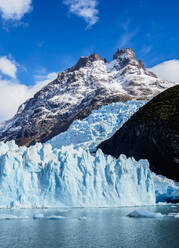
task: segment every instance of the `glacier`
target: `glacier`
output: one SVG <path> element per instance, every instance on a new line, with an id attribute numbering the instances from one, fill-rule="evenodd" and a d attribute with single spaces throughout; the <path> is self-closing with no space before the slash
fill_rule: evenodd
<path id="1" fill-rule="evenodd" d="M 13 141 L 5 144 L 0 143 L 0 162 L 1 166 L 0 175 L 0 208 L 18 208 L 65 207 L 100 207 L 119 206 L 150 205 L 155 204 L 155 190 L 152 178 L 152 174 L 149 168 L 148 162 L 144 160 L 137 162 L 132 158 L 127 158 L 122 154 L 118 159 L 104 155 L 99 149 L 94 156 L 81 148 L 75 149 L 71 146 L 66 146 L 59 149 L 52 149 L 51 144 L 39 144 L 33 147 L 27 148 L 19 148 Z"/>
<path id="2" fill-rule="evenodd" d="M 175 200 L 179 199 L 179 184 L 173 181 L 152 173 L 149 168 L 149 164 L 147 160 L 141 160 L 137 161 L 133 158 L 128 158 L 124 155 L 120 155 L 118 159 L 105 155 L 99 150 L 95 153 L 91 152 L 101 141 L 111 135 L 140 107 L 145 103 L 141 101 L 131 101 L 131 102 L 107 105 L 101 108 L 97 111 L 93 111 L 91 115 L 82 121 L 75 121 L 67 131 L 49 142 L 45 144 L 37 144 L 31 147 L 18 147 L 14 141 L 4 143 L 0 142 L 0 208 L 29 208 L 84 207 L 109 207 L 154 205 L 158 202 L 165 202 L 169 200 Z"/>
<path id="3" fill-rule="evenodd" d="M 92 151 L 103 141 L 107 139 L 113 135 L 134 113 L 146 103 L 146 101 L 140 101 L 135 100 L 131 101 L 124 102 L 113 103 L 108 105 L 103 106 L 97 110 L 93 110 L 91 114 L 86 118 L 82 120 L 75 120 L 71 125 L 67 131 L 56 136 L 46 143 L 51 144 L 53 148 L 61 148 L 62 146 L 66 146 L 73 145 L 75 148 L 80 147 Z"/>

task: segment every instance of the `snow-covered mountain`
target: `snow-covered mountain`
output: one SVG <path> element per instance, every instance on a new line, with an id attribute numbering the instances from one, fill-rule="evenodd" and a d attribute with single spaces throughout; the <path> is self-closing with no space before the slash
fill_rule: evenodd
<path id="1" fill-rule="evenodd" d="M 24 145 L 29 146 L 39 142 L 45 142 L 60 133 L 66 131 L 72 122 L 76 119 L 82 119 L 89 115 L 93 109 L 97 109 L 101 106 L 114 102 L 124 101 L 135 99 L 143 99 L 148 100 L 162 91 L 176 84 L 174 83 L 158 79 L 156 75 L 151 72 L 147 71 L 144 65 L 140 60 L 138 61 L 132 49 L 128 49 L 117 50 L 112 61 L 108 62 L 96 54 L 86 57 L 81 57 L 75 66 L 60 73 L 56 79 L 34 95 L 34 97 L 30 99 L 20 106 L 15 116 L 0 127 L 0 141 L 4 141 L 15 140 L 18 145 Z"/>

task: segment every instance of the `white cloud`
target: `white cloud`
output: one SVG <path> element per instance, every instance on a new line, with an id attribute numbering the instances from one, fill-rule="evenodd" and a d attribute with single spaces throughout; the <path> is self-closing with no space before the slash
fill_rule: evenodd
<path id="1" fill-rule="evenodd" d="M 69 10 L 71 14 L 72 13 L 80 17 L 81 17 L 88 23 L 88 27 L 90 27 L 96 23 L 99 20 L 98 15 L 99 12 L 97 8 L 97 4 L 98 4 L 97 0 L 64 0 L 63 3 L 68 6 L 69 6 Z"/>
<path id="2" fill-rule="evenodd" d="M 10 60 L 5 56 L 1 57 L 0 58 L 0 72 L 3 74 L 8 76 L 12 78 L 16 78 L 17 67 L 16 66 L 15 62 Z"/>
<path id="3" fill-rule="evenodd" d="M 57 77 L 57 73 L 50 73 L 45 78 L 45 76 L 37 81 L 36 82 L 35 84 L 31 86 L 27 86 L 23 84 L 21 84 L 18 80 L 14 79 L 8 80 L 4 80 L 0 78 L 0 122 L 7 120 L 12 117 L 17 111 L 19 106 L 29 98 L 31 97 L 39 90 Z"/>
<path id="4" fill-rule="evenodd" d="M 159 77 L 162 79 L 168 80 L 171 81 L 178 83 L 179 83 L 179 60 L 170 60 L 159 64 L 151 68 L 148 69 L 153 72 Z"/>
<path id="5" fill-rule="evenodd" d="M 32 0 L 0 0 L 0 12 L 2 16 L 3 19 L 8 20 L 8 19 L 15 20 L 20 20 L 26 13 L 30 12 L 32 8 L 31 3 L 32 5 Z"/>
<path id="6" fill-rule="evenodd" d="M 35 79 L 36 83 L 31 87 L 31 96 L 45 86 L 50 82 L 57 78 L 57 75 L 59 75 L 55 72 L 51 72 L 53 73 L 50 73 L 44 76 L 45 75 L 41 76 L 41 74 L 39 77 L 39 75 L 35 77 L 36 81 Z"/>

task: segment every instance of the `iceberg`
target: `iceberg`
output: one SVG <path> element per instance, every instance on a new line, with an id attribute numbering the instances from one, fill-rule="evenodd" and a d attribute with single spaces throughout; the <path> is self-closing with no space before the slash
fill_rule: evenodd
<path id="1" fill-rule="evenodd" d="M 33 217 L 34 220 L 43 220 L 41 219 L 45 220 L 43 219 L 48 220 L 60 220 L 65 218 L 67 217 L 56 215 L 47 216 L 43 214 L 35 214 Z"/>
<path id="2" fill-rule="evenodd" d="M 0 221 L 3 220 L 20 220 L 29 219 L 29 217 L 27 216 L 21 216 L 13 215 L 5 214 L 1 214 L 0 217 Z"/>
<path id="3" fill-rule="evenodd" d="M 132 212 L 127 215 L 128 217 L 141 218 L 160 218 L 164 216 L 165 215 L 160 214 L 162 213 L 157 213 L 146 210 L 136 210 Z"/>

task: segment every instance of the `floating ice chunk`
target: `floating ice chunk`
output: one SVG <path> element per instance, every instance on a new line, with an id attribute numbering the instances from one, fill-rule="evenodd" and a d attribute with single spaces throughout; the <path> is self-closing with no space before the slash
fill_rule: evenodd
<path id="1" fill-rule="evenodd" d="M 170 217 L 174 217 L 178 214 L 176 213 L 174 213 L 172 212 L 173 213 L 168 213 L 167 217 L 168 216 Z"/>
<path id="2" fill-rule="evenodd" d="M 178 218 L 179 218 L 179 213 L 178 213 L 173 217 Z"/>
<path id="3" fill-rule="evenodd" d="M 37 219 L 52 220 L 58 220 L 66 218 L 67 217 L 55 215 L 47 216 L 43 214 L 35 214 L 33 217 L 33 219 Z"/>
<path id="4" fill-rule="evenodd" d="M 160 218 L 164 216 L 165 215 L 160 214 L 162 213 L 157 213 L 146 210 L 136 210 L 132 212 L 127 215 L 128 217 L 141 218 Z"/>
<path id="5" fill-rule="evenodd" d="M 82 216 L 77 219 L 81 221 L 83 220 L 87 220 L 87 217 L 86 216 Z"/>
<path id="6" fill-rule="evenodd" d="M 51 220 L 58 220 L 68 218 L 63 216 L 51 215 L 53 216 L 47 216 L 44 218 Z"/>
<path id="7" fill-rule="evenodd" d="M 27 219 L 30 217 L 26 216 L 22 216 L 12 215 L 11 215 L 4 214 L 0 215 L 0 220 L 15 220 L 20 219 L 18 220 L 23 219 Z"/>
<path id="8" fill-rule="evenodd" d="M 35 214 L 33 217 L 33 219 L 43 219 L 44 218 L 44 214 Z"/>

